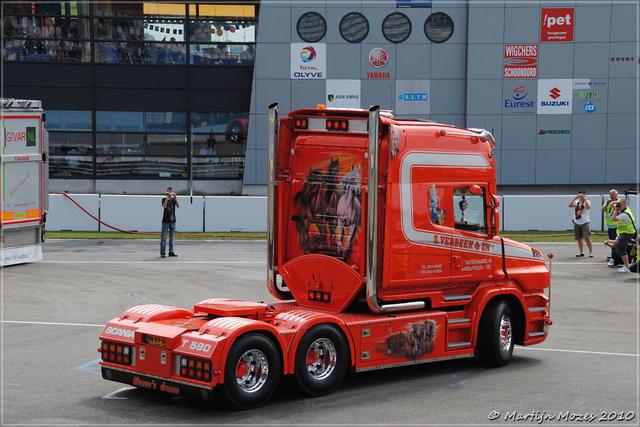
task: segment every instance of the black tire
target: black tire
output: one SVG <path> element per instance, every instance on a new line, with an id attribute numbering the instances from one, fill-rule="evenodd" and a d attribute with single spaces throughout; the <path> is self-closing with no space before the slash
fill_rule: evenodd
<path id="1" fill-rule="evenodd" d="M 479 358 L 481 362 L 489 366 L 500 367 L 508 364 L 512 356 L 514 345 L 514 319 L 511 308 L 507 302 L 503 300 L 499 300 L 487 305 L 480 321 L 478 337 L 478 346 Z"/>
<path id="2" fill-rule="evenodd" d="M 224 375 L 224 383 L 216 388 L 217 396 L 226 404 L 239 409 L 249 409 L 257 407 L 267 402 L 277 388 L 282 372 L 282 363 L 279 351 L 274 343 L 264 335 L 256 334 L 250 334 L 241 337 L 234 343 L 227 357 Z"/>
<path id="3" fill-rule="evenodd" d="M 320 396 L 328 394 L 340 384 L 346 372 L 349 362 L 349 356 L 348 343 L 342 332 L 335 326 L 328 324 L 321 324 L 313 327 L 306 332 L 302 338 L 296 351 L 295 362 L 295 376 L 298 384 L 303 391 L 311 396 Z"/>

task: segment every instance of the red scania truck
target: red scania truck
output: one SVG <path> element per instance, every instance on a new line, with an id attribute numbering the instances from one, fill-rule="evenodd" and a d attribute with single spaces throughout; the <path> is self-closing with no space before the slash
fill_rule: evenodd
<path id="1" fill-rule="evenodd" d="M 339 385 L 347 370 L 357 372 L 444 360 L 474 357 L 487 364 L 501 366 L 509 362 L 515 344 L 529 346 L 546 340 L 550 324 L 550 272 L 540 251 L 500 236 L 492 135 L 485 130 L 460 128 L 421 120 L 396 118 L 374 106 L 369 110 L 320 108 L 298 110 L 279 120 L 276 103 L 269 108 L 268 259 L 268 287 L 277 302 L 266 303 L 215 298 L 199 302 L 190 309 L 153 305 L 136 306 L 108 322 L 100 337 L 102 374 L 105 379 L 176 395 L 193 394 L 204 400 L 220 399 L 240 409 L 256 407 L 269 399 L 283 375 L 293 375 L 303 391 L 312 397 L 327 394 Z"/>

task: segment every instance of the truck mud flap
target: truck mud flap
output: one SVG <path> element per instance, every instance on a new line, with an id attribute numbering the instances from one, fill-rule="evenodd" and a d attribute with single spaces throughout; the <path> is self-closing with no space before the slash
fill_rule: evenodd
<path id="1" fill-rule="evenodd" d="M 157 377 L 130 372 L 103 366 L 101 370 L 103 379 L 122 383 L 137 387 L 177 396 L 185 396 L 198 399 L 209 402 L 213 402 L 213 397 L 212 388 L 202 387 L 192 385 L 178 381 L 171 381 Z"/>

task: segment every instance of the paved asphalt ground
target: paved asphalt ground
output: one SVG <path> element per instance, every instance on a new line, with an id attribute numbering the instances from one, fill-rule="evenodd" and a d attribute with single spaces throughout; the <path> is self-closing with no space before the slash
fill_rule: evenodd
<path id="1" fill-rule="evenodd" d="M 266 406 L 248 411 L 234 411 L 184 398 L 175 398 L 103 380 L 98 371 L 98 337 L 105 322 L 135 305 L 151 303 L 190 308 L 197 302 L 214 296 L 260 301 L 273 301 L 266 288 L 266 242 L 212 241 L 177 241 L 178 258 L 159 258 L 159 241 L 119 240 L 48 240 L 44 246 L 44 261 L 2 268 L 2 424 L 284 424 L 295 425 L 360 424 L 539 424 L 571 424 L 638 425 L 638 274 L 621 274 L 606 266 L 606 248 L 596 245 L 596 258 L 576 259 L 576 243 L 542 243 L 533 245 L 545 253 L 555 253 L 552 271 L 552 325 L 550 336 L 543 344 L 528 348 L 516 347 L 511 364 L 500 369 L 485 369 L 472 360 L 459 360 L 347 375 L 341 386 L 331 395 L 318 398 L 302 397 L 285 382 Z"/>

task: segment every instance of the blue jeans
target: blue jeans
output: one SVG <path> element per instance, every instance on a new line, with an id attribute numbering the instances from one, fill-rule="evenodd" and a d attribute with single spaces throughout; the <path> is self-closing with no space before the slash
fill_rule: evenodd
<path id="1" fill-rule="evenodd" d="M 163 221 L 162 226 L 161 242 L 160 251 L 161 254 L 166 254 L 166 245 L 167 235 L 169 232 L 169 254 L 174 252 L 173 242 L 174 244 L 174 237 L 176 229 L 176 223 L 164 223 Z"/>

